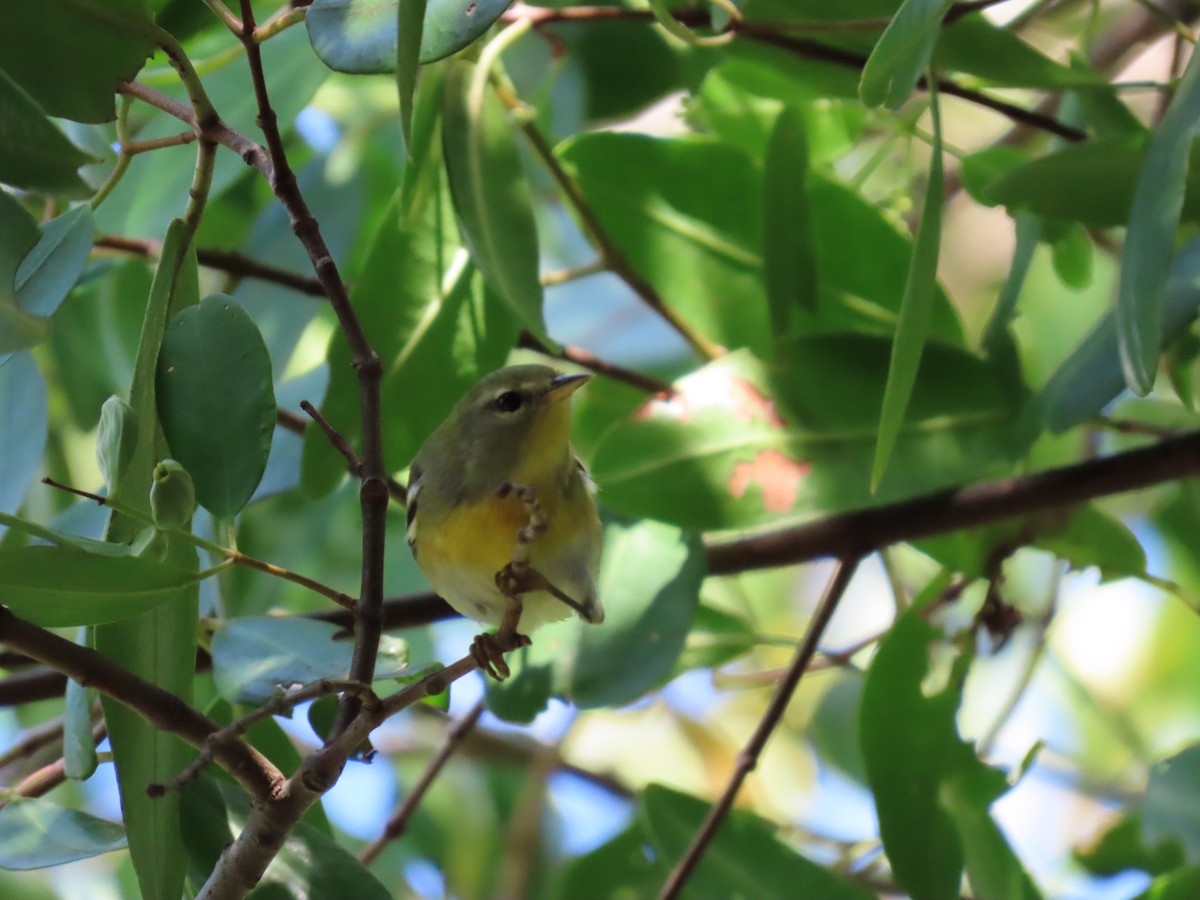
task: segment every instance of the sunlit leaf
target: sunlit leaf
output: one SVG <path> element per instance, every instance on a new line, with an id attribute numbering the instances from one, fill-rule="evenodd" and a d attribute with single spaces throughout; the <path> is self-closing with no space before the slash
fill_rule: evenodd
<path id="1" fill-rule="evenodd" d="M 195 573 L 147 558 L 124 556 L 103 556 L 60 547 L 23 547 L 0 550 L 0 584 L 5 604 L 17 615 L 41 625 L 59 627 L 111 622 L 145 612 L 176 597 L 182 589 L 195 583 Z"/>
<path id="2" fill-rule="evenodd" d="M 486 80 L 472 65 L 461 61 L 450 66 L 445 85 L 443 117 L 443 151 L 459 229 L 474 261 L 494 289 L 527 325 L 539 333 L 543 332 L 542 290 L 538 277 L 538 245 L 529 189 L 524 176 L 514 140 L 514 129 L 503 106 Z"/>

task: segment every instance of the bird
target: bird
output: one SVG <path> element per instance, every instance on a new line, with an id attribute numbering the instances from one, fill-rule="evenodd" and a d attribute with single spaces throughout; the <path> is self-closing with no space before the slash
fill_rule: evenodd
<path id="1" fill-rule="evenodd" d="M 510 674 L 503 651 L 530 644 L 528 633 L 541 625 L 568 617 L 573 609 L 586 623 L 601 624 L 605 614 L 596 588 L 604 532 L 595 501 L 596 486 L 570 444 L 570 397 L 593 376 L 585 373 L 562 374 L 548 365 L 513 365 L 489 373 L 471 387 L 419 449 L 410 467 L 407 497 L 408 543 L 417 563 L 435 590 L 458 612 L 498 631 L 477 635 L 470 650 L 480 668 L 499 681 Z"/>

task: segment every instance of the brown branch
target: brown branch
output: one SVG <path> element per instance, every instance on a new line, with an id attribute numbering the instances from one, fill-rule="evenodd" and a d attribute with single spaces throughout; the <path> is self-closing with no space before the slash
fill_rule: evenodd
<path id="1" fill-rule="evenodd" d="M 709 574 L 725 574 L 803 562 L 826 557 L 843 557 L 868 553 L 896 543 L 912 541 L 1148 487 L 1200 474 L 1200 432 L 1192 432 L 1153 445 L 1025 476 L 943 490 L 899 502 L 837 514 L 817 521 L 741 538 L 708 542 Z"/>
<path id="2" fill-rule="evenodd" d="M 270 282 L 290 288 L 308 296 L 324 297 L 324 290 L 316 279 L 263 263 L 243 254 L 210 248 L 197 248 L 197 259 L 200 265 L 226 273 L 238 279 L 253 278 Z M 161 252 L 161 242 L 148 239 L 133 238 L 120 235 L 102 234 L 97 236 L 94 242 L 95 247 L 127 253 L 148 258 L 158 257 Z"/>
<path id="3" fill-rule="evenodd" d="M 564 344 L 562 351 L 556 351 L 549 347 L 527 330 L 523 330 L 518 337 L 517 347 L 533 350 L 546 356 L 579 366 L 614 381 L 626 384 L 651 394 L 674 395 L 676 390 L 670 383 L 643 373 L 621 367 L 600 358 L 584 349 Z"/>
<path id="4" fill-rule="evenodd" d="M 359 382 L 362 435 L 360 504 L 362 513 L 363 545 L 362 574 L 356 618 L 354 651 L 349 674 L 352 680 L 370 684 L 374 672 L 381 630 L 387 504 L 389 496 L 383 450 L 381 404 L 381 362 L 370 344 L 348 296 L 348 292 L 317 223 L 305 201 L 287 157 L 275 113 L 268 95 L 260 45 L 254 40 L 255 20 L 251 0 L 241 0 L 242 31 L 240 38 L 244 45 L 258 111 L 258 122 L 264 136 L 271 165 L 270 186 L 286 210 L 294 233 L 304 246 L 347 341 Z M 332 734 L 344 729 L 359 708 L 358 697 L 344 696 Z"/>
<path id="5" fill-rule="evenodd" d="M 193 746 L 202 749 L 209 735 L 221 729 L 217 722 L 195 710 L 176 695 L 137 677 L 123 667 L 89 648 L 77 645 L 49 631 L 17 617 L 8 608 L 0 606 L 0 642 L 54 669 L 85 687 L 91 687 L 133 709 L 157 729 L 175 734 Z M 283 782 L 283 776 L 269 760 L 248 744 L 239 741 L 222 745 L 215 755 L 215 760 L 255 798 L 261 800 L 271 796 Z"/>
<path id="6" fill-rule="evenodd" d="M 375 860 L 389 842 L 396 840 L 405 832 L 413 814 L 430 787 L 449 759 L 478 721 L 485 707 L 485 701 L 481 700 L 448 731 L 442 744 L 416 783 L 412 787 L 402 803 L 389 818 L 382 833 L 359 854 L 359 861 L 364 865 L 368 865 Z"/>
<path id="7" fill-rule="evenodd" d="M 383 605 L 382 624 L 384 629 L 391 630 L 423 626 L 434 622 L 456 617 L 461 615 L 439 596 L 431 592 L 424 592 L 387 599 Z M 0 678 L 0 707 L 9 707 L 63 696 L 67 678 L 53 669 L 39 666 Z M 336 608 L 307 613 L 302 617 L 334 623 L 350 632 L 354 626 L 354 615 L 346 609 Z M 197 670 L 207 669 L 211 662 L 207 655 L 200 655 L 197 660 Z M 35 661 L 21 656 L 21 665 L 33 665 Z"/>
<path id="8" fill-rule="evenodd" d="M 708 540 L 707 548 L 709 574 L 720 575 L 869 552 L 889 546 L 1009 519 L 1200 475 L 1200 432 L 1192 432 L 1153 445 L 1021 477 L 952 488 L 885 505 L 841 513 L 803 525 L 782 528 L 733 539 Z M 458 615 L 440 598 L 430 592 L 388 600 L 382 618 L 389 628 L 415 627 Z M 62 695 L 64 679 L 57 673 L 36 669 L 0 678 L 0 707 Z M 334 608 L 310 616 L 349 627 L 352 619 L 346 611 Z"/>
<path id="9" fill-rule="evenodd" d="M 302 703 L 334 693 L 351 692 L 361 695 L 372 693 L 370 686 L 356 682 L 333 679 L 322 679 L 294 690 L 282 690 L 272 699 L 208 736 L 200 753 L 188 766 L 166 783 L 149 785 L 147 789 L 151 796 L 161 796 L 168 792 L 179 790 L 200 775 L 214 759 L 218 748 L 225 744 L 238 742 L 251 727 L 273 716 L 281 714 Z"/>
<path id="10" fill-rule="evenodd" d="M 192 126 L 201 140 L 210 140 L 232 150 L 240 156 L 245 163 L 257 169 L 270 179 L 271 164 L 262 147 L 215 117 L 200 124 L 193 108 L 162 93 L 136 82 L 122 82 L 116 85 L 116 92 L 133 97 L 159 109 Z"/>
<path id="11" fill-rule="evenodd" d="M 65 756 L 59 758 L 31 773 L 20 782 L 6 792 L 7 796 L 0 797 L 0 808 L 4 807 L 15 797 L 33 798 L 43 796 L 47 793 L 67 780 Z M 93 745 L 97 744 L 107 736 L 107 728 L 105 722 L 100 722 L 92 727 L 92 737 Z"/>
<path id="12" fill-rule="evenodd" d="M 720 797 L 710 810 L 705 820 L 680 860 L 670 874 L 659 895 L 659 900 L 672 900 L 677 897 L 701 859 L 721 823 L 729 811 L 746 777 L 756 766 L 767 741 L 783 716 L 795 690 L 817 651 L 817 646 L 856 570 L 861 557 L 851 556 L 839 560 L 786 675 L 781 681 L 768 707 L 751 737 L 737 757 L 735 767 Z"/>
<path id="13" fill-rule="evenodd" d="M 303 437 L 307 429 L 307 420 L 289 410 L 278 408 L 276 421 L 276 425 Z M 407 491 L 405 486 L 393 477 L 389 476 L 387 480 L 388 491 L 392 499 L 402 506 L 406 505 Z M 347 470 L 354 478 L 359 476 L 357 456 L 353 456 L 353 461 L 347 459 Z M 311 408 L 310 417 L 315 412 L 320 415 L 306 400 L 301 406 L 307 411 Z"/>
<path id="14" fill-rule="evenodd" d="M 779 48 L 803 57 L 861 71 L 866 62 L 866 56 L 828 45 L 812 39 L 786 34 L 780 30 L 781 23 L 748 21 L 743 19 L 729 22 L 728 30 L 742 37 Z M 1022 125 L 1034 128 L 1074 141 L 1086 139 L 1085 132 L 1072 127 L 1041 111 L 1030 110 L 1007 103 L 944 78 L 938 78 L 938 87 L 943 92 L 993 110 Z M 530 20 L 537 26 L 562 21 L 593 21 L 622 20 L 652 22 L 654 17 L 649 11 L 609 6 L 566 7 L 561 9 L 525 6 L 521 3 L 509 9 L 501 18 L 506 21 Z M 708 23 L 708 11 L 704 9 L 681 9 L 673 13 L 683 25 L 702 27 Z M 959 17 L 975 10 L 979 3 L 958 4 L 967 8 Z M 917 87 L 927 89 L 923 78 Z M 954 22 L 952 9 L 947 24 Z"/>

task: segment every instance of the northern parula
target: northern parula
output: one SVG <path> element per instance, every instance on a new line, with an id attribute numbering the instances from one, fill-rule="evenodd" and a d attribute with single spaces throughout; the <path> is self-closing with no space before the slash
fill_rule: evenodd
<path id="1" fill-rule="evenodd" d="M 530 497 L 535 498 L 540 523 L 527 548 L 529 567 L 571 600 L 585 621 L 598 624 L 605 617 L 596 586 L 603 533 L 594 498 L 595 487 L 569 440 L 570 396 L 592 377 L 585 374 L 561 374 L 545 365 L 518 365 L 491 372 L 470 389 L 419 450 L 411 467 L 407 498 L 408 542 L 417 562 L 437 592 L 461 614 L 489 625 L 514 628 L 504 615 L 514 610 L 513 601 L 498 587 L 497 576 L 513 561 L 517 532 L 531 524 Z M 521 612 L 514 629 L 520 634 L 569 615 L 572 607 L 548 590 L 529 590 L 520 594 Z M 497 651 L 491 655 L 503 675 L 508 671 Z"/>

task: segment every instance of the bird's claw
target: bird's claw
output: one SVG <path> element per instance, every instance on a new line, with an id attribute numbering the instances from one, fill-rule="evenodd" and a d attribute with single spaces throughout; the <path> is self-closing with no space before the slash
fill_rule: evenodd
<path id="1" fill-rule="evenodd" d="M 471 643 L 470 655 L 484 672 L 497 681 L 502 681 L 511 675 L 511 671 L 504 657 L 505 652 L 531 645 L 531 639 L 526 635 L 514 631 L 506 634 L 503 632 L 478 634 Z"/>

